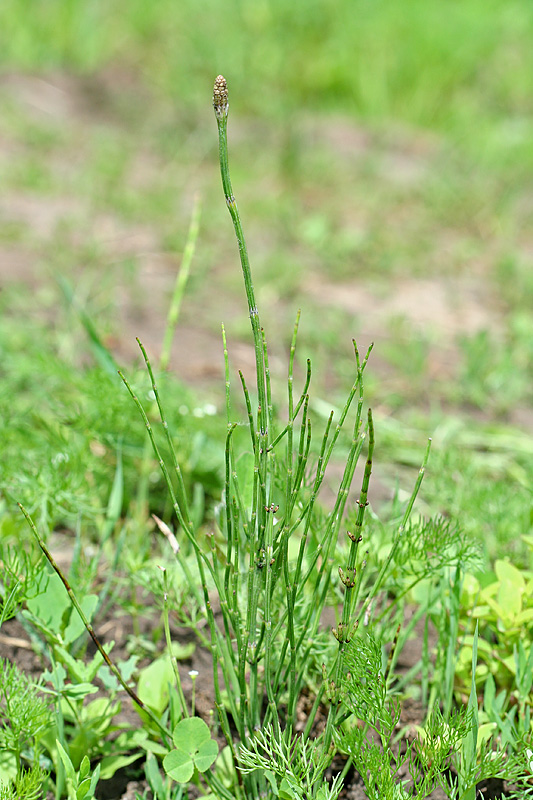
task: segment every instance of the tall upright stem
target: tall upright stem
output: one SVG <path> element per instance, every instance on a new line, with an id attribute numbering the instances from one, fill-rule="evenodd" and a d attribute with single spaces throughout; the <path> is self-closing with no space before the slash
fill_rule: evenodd
<path id="1" fill-rule="evenodd" d="M 238 208 L 233 193 L 229 172 L 227 134 L 227 122 L 229 106 L 228 99 L 227 83 L 224 77 L 220 75 L 215 79 L 213 98 L 213 103 L 218 126 L 219 142 L 219 155 L 222 183 L 226 201 L 233 223 L 238 245 L 254 341 L 257 374 L 258 412 L 259 430 L 265 435 L 267 424 L 267 401 L 265 367 L 262 336 L 258 310 L 255 299 L 248 254 Z"/>
<path id="2" fill-rule="evenodd" d="M 246 612 L 243 616 L 243 633 L 239 649 L 240 719 L 241 728 L 246 724 L 251 732 L 260 721 L 261 702 L 257 692 L 260 636 L 258 640 L 260 595 L 266 591 L 267 598 L 264 616 L 261 622 L 266 632 L 265 659 L 265 671 L 266 689 L 270 707 L 276 721 L 275 701 L 271 683 L 272 679 L 271 648 L 272 624 L 269 594 L 271 590 L 273 551 L 272 521 L 267 518 L 273 507 L 270 496 L 269 472 L 267 462 L 269 458 L 269 421 L 272 415 L 270 385 L 265 338 L 260 322 L 253 285 L 249 260 L 240 217 L 233 191 L 229 172 L 227 134 L 228 100 L 227 82 L 220 74 L 215 81 L 213 95 L 213 104 L 218 127 L 219 141 L 219 155 L 222 184 L 227 206 L 231 216 L 237 240 L 254 342 L 258 406 L 256 422 L 254 431 L 253 415 L 248 403 L 250 422 L 254 443 L 254 474 L 250 521 L 250 534 L 255 538 L 250 550 L 250 556 L 247 589 L 248 596 Z M 249 671 L 249 702 L 247 698 L 246 670 L 248 664 Z M 264 568 L 268 561 L 266 578 Z M 227 502 L 231 502 L 228 493 Z"/>

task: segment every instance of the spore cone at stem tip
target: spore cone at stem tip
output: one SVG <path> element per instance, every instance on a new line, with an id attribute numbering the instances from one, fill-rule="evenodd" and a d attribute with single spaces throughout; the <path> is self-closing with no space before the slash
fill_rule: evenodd
<path id="1" fill-rule="evenodd" d="M 216 116 L 219 121 L 227 115 L 229 107 L 227 85 L 226 79 L 220 74 L 215 80 L 213 94 L 213 104 Z"/>

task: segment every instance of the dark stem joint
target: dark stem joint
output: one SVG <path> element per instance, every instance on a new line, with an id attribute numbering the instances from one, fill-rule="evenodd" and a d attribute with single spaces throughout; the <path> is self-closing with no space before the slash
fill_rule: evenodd
<path id="1" fill-rule="evenodd" d="M 369 505 L 369 501 L 364 502 L 364 503 L 359 500 L 355 500 L 356 504 L 361 508 L 363 508 Z"/>
<path id="2" fill-rule="evenodd" d="M 264 509 L 267 513 L 276 513 L 279 509 L 279 505 L 280 504 L 276 505 L 273 503 L 269 506 L 265 506 Z"/>

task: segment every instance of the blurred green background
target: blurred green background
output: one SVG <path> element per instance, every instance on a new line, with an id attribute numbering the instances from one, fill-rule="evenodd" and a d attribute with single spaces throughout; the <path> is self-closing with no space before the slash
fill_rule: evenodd
<path id="1" fill-rule="evenodd" d="M 219 404 L 223 394 L 220 322 L 227 326 L 232 364 L 251 373 L 253 359 L 235 244 L 220 187 L 211 94 L 214 77 L 223 72 L 230 87 L 230 165 L 249 246 L 261 314 L 271 344 L 273 373 L 281 382 L 295 313 L 302 307 L 300 364 L 313 355 L 315 396 L 327 406 L 338 403 L 353 377 L 352 336 L 363 349 L 375 341 L 366 386 L 379 424 L 375 499 L 386 503 L 397 484 L 408 488 L 430 434 L 435 440 L 421 509 L 455 515 L 494 552 L 503 547 L 518 559 L 530 559 L 519 537 L 532 529 L 533 241 L 533 5 L 525 0 L 292 0 L 195 0 L 85 0 L 4 0 L 0 6 L 0 256 L 4 425 L 12 433 L 14 385 L 37 395 L 46 391 L 38 376 L 67 367 L 71 378 L 94 362 L 79 312 L 87 313 L 120 364 L 135 360 L 137 334 L 155 356 L 161 344 L 166 312 L 196 193 L 203 206 L 200 236 L 171 362 L 173 372 L 205 398 Z M 19 328 L 42 348 L 38 364 L 20 344 Z M 4 482 L 14 480 L 4 465 Z"/>

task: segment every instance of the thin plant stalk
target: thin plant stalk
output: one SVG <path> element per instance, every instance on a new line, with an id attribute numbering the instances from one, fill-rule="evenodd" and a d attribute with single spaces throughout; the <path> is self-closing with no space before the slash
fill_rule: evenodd
<path id="1" fill-rule="evenodd" d="M 71 602 L 81 619 L 86 629 L 110 670 L 133 701 L 151 720 L 157 726 L 167 743 L 171 735 L 170 731 L 165 727 L 154 713 L 143 702 L 136 693 L 124 680 L 120 672 L 108 655 L 97 637 L 91 624 L 85 614 L 67 579 L 57 564 L 38 532 L 33 520 L 22 504 L 18 504 L 41 550 L 62 582 L 69 596 Z"/>
<path id="2" fill-rule="evenodd" d="M 229 107 L 227 83 L 224 77 L 220 75 L 215 80 L 213 95 L 213 105 L 218 126 L 219 142 L 219 156 L 222 184 L 227 206 L 229 210 L 237 239 L 254 341 L 257 375 L 258 409 L 258 426 L 261 431 L 266 431 L 267 419 L 267 397 L 263 341 L 258 309 L 255 298 L 247 249 L 237 204 L 234 196 L 229 172 L 227 134 L 227 123 Z"/>
<path id="3" fill-rule="evenodd" d="M 194 198 L 190 222 L 180 267 L 177 273 L 171 301 L 168 311 L 166 325 L 159 363 L 159 369 L 164 372 L 168 367 L 172 345 L 187 282 L 189 277 L 191 264 L 194 256 L 199 230 L 201 211 L 201 202 L 198 193 Z"/>
<path id="4" fill-rule="evenodd" d="M 365 601 L 358 615 L 357 625 L 366 613 L 373 600 L 381 588 L 384 580 L 395 555 L 399 543 L 404 533 L 416 499 L 422 483 L 429 458 L 432 440 L 429 438 L 428 442 L 421 466 L 419 470 L 413 491 L 410 497 L 401 522 L 396 533 L 395 540 L 387 558 L 384 562 L 368 596 Z"/>
<path id="5" fill-rule="evenodd" d="M 344 662 L 344 655 L 346 647 L 355 631 L 351 623 L 353 603 L 357 601 L 356 590 L 357 585 L 356 574 L 357 557 L 359 545 L 363 538 L 361 534 L 368 495 L 369 483 L 372 470 L 372 463 L 374 447 L 374 430 L 372 412 L 368 409 L 368 452 L 359 499 L 357 500 L 358 509 L 354 532 L 349 532 L 350 545 L 348 555 L 348 560 L 345 569 L 339 568 L 340 579 L 345 588 L 341 621 L 333 633 L 338 642 L 338 652 L 334 672 L 333 685 L 338 690 L 343 672 Z M 336 697 L 337 702 L 332 702 L 329 710 L 324 739 L 324 748 L 328 749 L 332 736 L 334 719 L 336 715 L 337 705 L 340 698 Z"/>
<path id="6" fill-rule="evenodd" d="M 255 453 L 253 504 L 250 524 L 251 532 L 255 537 L 255 549 L 250 547 L 250 558 L 248 588 L 249 603 L 243 639 L 246 643 L 246 649 L 241 649 L 241 659 L 244 654 L 250 663 L 250 694 L 251 698 L 249 724 L 258 719 L 258 702 L 253 689 L 257 677 L 256 642 L 258 600 L 263 578 L 261 573 L 267 523 L 266 516 L 270 503 L 268 496 L 271 487 L 267 485 L 269 448 L 270 379 L 265 366 L 265 343 L 254 292 L 249 259 L 240 216 L 232 187 L 229 170 L 227 135 L 227 122 L 229 109 L 227 83 L 224 77 L 220 75 L 215 80 L 213 95 L 213 105 L 218 128 L 220 169 L 223 190 L 237 240 L 254 343 L 258 402 Z M 244 690 L 244 665 L 241 660 L 239 669 L 242 691 Z"/>
<path id="7" fill-rule="evenodd" d="M 172 650 L 172 645 L 169 618 L 168 591 L 168 579 L 165 567 L 160 567 L 163 573 L 163 588 L 164 592 L 163 601 L 163 624 L 167 648 L 175 679 L 175 682 L 183 716 L 188 718 L 189 714 L 182 686 L 177 660 Z M 190 713 L 194 716 L 194 710 Z"/>
<path id="8" fill-rule="evenodd" d="M 167 420 L 162 405 L 159 392 L 149 358 L 145 349 L 138 336 L 137 341 L 140 348 L 150 377 L 152 388 L 157 405 L 166 440 L 171 454 L 172 462 L 177 481 L 176 496 L 184 517 L 187 523 L 188 528 L 192 530 L 191 514 L 189 509 L 187 496 L 179 462 L 178 462 L 174 445 L 169 429 Z"/>
<path id="9" fill-rule="evenodd" d="M 195 195 L 192 212 L 180 267 L 177 273 L 172 296 L 168 311 L 161 353 L 158 366 L 160 370 L 164 371 L 168 368 L 173 340 L 189 275 L 198 236 L 201 211 L 201 204 L 199 195 Z M 148 478 L 151 448 L 150 441 L 146 438 L 141 461 L 140 470 L 141 478 L 139 482 L 137 493 L 137 504 L 139 512 L 142 516 L 146 512 L 148 499 Z"/>
<path id="10" fill-rule="evenodd" d="M 222 333 L 225 374 L 225 391 L 226 411 L 226 415 L 228 430 L 231 426 L 230 411 L 231 410 L 230 395 L 231 384 L 230 383 L 229 358 L 225 328 L 224 324 L 222 324 Z"/>
<path id="11" fill-rule="evenodd" d="M 225 643 L 227 656 L 227 642 L 220 636 L 211 605 L 205 567 L 207 568 L 215 584 L 218 593 L 222 597 L 222 587 L 212 563 L 199 546 L 191 523 L 185 519 L 183 511 L 178 502 L 172 483 L 168 469 L 157 445 L 152 427 L 143 406 L 123 373 L 118 372 L 137 407 L 146 427 L 155 455 L 165 480 L 174 511 L 183 530 L 193 547 L 196 556 L 205 608 L 209 626 L 212 645 L 213 661 L 213 676 L 215 695 L 215 703 L 219 712 L 222 729 L 230 747 L 232 741 L 228 717 L 222 701 L 218 673 L 219 662 L 222 669 L 226 686 L 231 684 L 230 671 L 234 661 L 230 658 L 220 658 L 220 650 L 216 646 L 217 641 Z M 230 693 L 230 704 L 233 699 Z"/>

